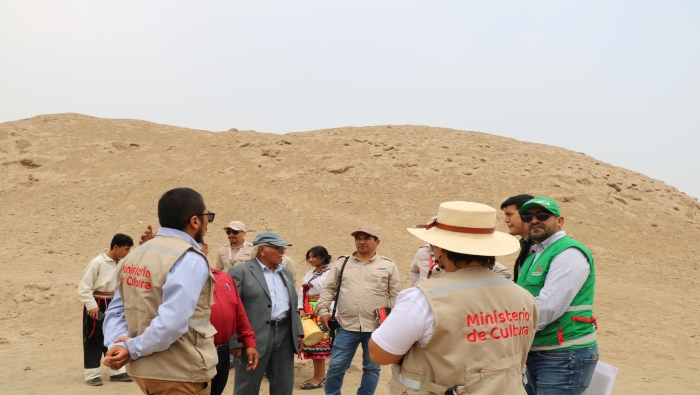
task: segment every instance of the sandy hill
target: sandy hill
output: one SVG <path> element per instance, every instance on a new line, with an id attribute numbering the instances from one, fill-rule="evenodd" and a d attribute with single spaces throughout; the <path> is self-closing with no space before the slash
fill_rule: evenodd
<path id="1" fill-rule="evenodd" d="M 663 182 L 600 161 L 582 153 L 480 133 L 422 126 L 349 127 L 281 135 L 235 130 L 217 133 L 132 120 L 102 119 L 74 114 L 57 114 L 0 124 L 0 195 L 3 236 L 0 251 L 0 382 L 17 393 L 88 393 L 82 378 L 81 326 L 76 287 L 86 263 L 99 252 L 106 251 L 113 233 L 124 232 L 136 238 L 148 222 L 157 225 L 156 202 L 161 194 L 172 187 L 190 186 L 202 193 L 209 208 L 217 214 L 207 239 L 213 249 L 227 243 L 221 227 L 235 218 L 249 224 L 249 240 L 260 231 L 274 230 L 295 244 L 288 254 L 300 264 L 299 279 L 306 269 L 302 261 L 306 249 L 321 243 L 335 256 L 355 250 L 350 233 L 358 225 L 375 224 L 381 231 L 380 253 L 395 259 L 407 282 L 407 268 L 420 241 L 404 230 L 433 216 L 442 200 L 470 200 L 497 207 L 508 196 L 527 192 L 551 196 L 560 202 L 567 232 L 590 247 L 596 259 L 598 277 L 595 314 L 600 322 L 599 340 L 602 359 L 620 368 L 616 394 L 696 394 L 700 389 L 700 322 L 694 314 L 700 301 L 699 277 L 700 202 Z M 137 388 L 106 384 L 101 393 L 123 393 L 124 387 L 138 394 Z M 511 268 L 515 255 L 498 259 Z M 377 393 L 387 393 L 382 379 Z"/>

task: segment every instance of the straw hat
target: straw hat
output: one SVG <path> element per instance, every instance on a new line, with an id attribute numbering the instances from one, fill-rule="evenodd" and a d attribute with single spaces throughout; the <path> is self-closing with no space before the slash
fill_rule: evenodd
<path id="1" fill-rule="evenodd" d="M 419 228 L 406 228 L 409 232 L 426 242 L 449 251 L 466 254 L 484 256 L 498 256 L 507 255 L 519 251 L 519 242 L 515 237 L 495 230 L 496 218 L 496 210 L 489 206 L 478 203 L 459 201 L 443 202 L 439 207 L 437 219 L 427 224 L 425 229 Z"/>

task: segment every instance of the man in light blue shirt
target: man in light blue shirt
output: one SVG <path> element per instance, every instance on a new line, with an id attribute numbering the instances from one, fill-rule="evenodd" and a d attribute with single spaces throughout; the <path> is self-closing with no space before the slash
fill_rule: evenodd
<path id="1" fill-rule="evenodd" d="M 189 188 L 175 188 L 163 194 L 158 203 L 158 216 L 161 227 L 154 239 L 132 250 L 132 254 L 122 261 L 117 268 L 116 273 L 118 283 L 113 302 L 106 312 L 104 322 L 105 344 L 108 348 L 103 364 L 113 369 L 127 365 L 127 370 L 145 394 L 179 393 L 184 394 L 208 393 L 211 378 L 216 374 L 217 355 L 212 336 L 217 332 L 209 321 L 213 284 L 208 263 L 198 244 L 203 240 L 208 224 L 214 220 L 214 212 L 209 212 L 200 194 Z M 197 361 L 192 355 L 202 356 Z"/>
<path id="2" fill-rule="evenodd" d="M 253 260 L 233 266 L 227 271 L 235 281 L 254 333 L 260 356 L 258 368 L 250 370 L 245 369 L 249 362 L 246 356 L 240 353 L 240 346 L 234 336 L 228 345 L 239 362 L 234 364 L 235 370 L 234 391 L 235 395 L 258 395 L 264 372 L 270 381 L 270 395 L 291 395 L 294 387 L 294 354 L 300 352 L 303 330 L 298 311 L 296 289 L 294 279 L 288 269 L 281 265 L 285 249 L 292 244 L 281 239 L 277 233 L 265 232 L 258 235 L 252 243 L 258 247 L 257 256 Z"/>
<path id="3" fill-rule="evenodd" d="M 111 305 L 112 309 L 108 310 L 104 320 L 105 344 L 109 349 L 118 345 L 127 348 L 132 360 L 164 350 L 188 330 L 188 317 L 192 315 L 199 294 L 209 276 L 209 269 L 206 261 L 201 255 L 194 252 L 187 252 L 173 265 L 168 275 L 166 283 L 163 287 L 163 303 L 158 309 L 159 315 L 153 319 L 150 326 L 141 335 L 129 339 L 125 342 L 116 342 L 112 340 L 128 335 L 127 323 L 124 317 L 124 308 L 119 291 L 115 289 L 115 296 Z M 195 249 L 200 250 L 198 243 L 186 233 L 175 229 L 162 227 L 157 231 L 156 236 L 175 236 L 187 240 Z M 181 267 L 188 268 L 181 271 Z"/>
<path id="4" fill-rule="evenodd" d="M 274 321 L 277 320 L 281 320 L 288 317 L 289 313 L 289 304 L 290 300 L 286 285 L 284 281 L 280 265 L 275 265 L 270 268 L 264 264 L 256 257 L 255 261 L 259 263 L 260 267 L 263 272 L 270 294 L 272 305 L 271 319 Z"/>

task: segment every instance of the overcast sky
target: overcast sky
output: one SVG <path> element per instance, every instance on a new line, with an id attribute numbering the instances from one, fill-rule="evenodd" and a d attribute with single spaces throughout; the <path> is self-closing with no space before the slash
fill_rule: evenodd
<path id="1" fill-rule="evenodd" d="M 387 124 L 417 124 L 477 131 L 568 148 L 664 181 L 693 196 L 700 197 L 700 2 L 696 1 L 481 1 L 395 1 L 391 2 L 289 1 L 116 1 L 1 1 L 0 6 L 0 123 L 47 113 L 75 112 L 99 117 L 141 119 L 161 123 L 217 131 L 233 128 L 282 133 L 336 127 Z"/>

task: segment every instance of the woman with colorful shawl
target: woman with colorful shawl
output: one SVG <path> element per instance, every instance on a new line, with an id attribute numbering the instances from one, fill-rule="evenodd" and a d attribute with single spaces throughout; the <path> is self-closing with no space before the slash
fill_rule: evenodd
<path id="1" fill-rule="evenodd" d="M 310 346 L 304 346 L 300 355 L 301 359 L 312 359 L 314 367 L 314 376 L 300 385 L 301 389 L 309 389 L 322 388 L 325 382 L 325 360 L 329 359 L 331 351 L 328 332 L 324 330 L 315 312 L 322 288 L 324 282 L 330 269 L 327 265 L 331 262 L 331 257 L 326 249 L 321 246 L 315 246 L 307 251 L 306 256 L 306 260 L 313 269 L 307 272 L 303 278 L 302 285 L 299 291 L 299 296 L 298 303 L 300 311 L 300 315 L 308 317 L 314 321 L 324 333 L 323 339 L 317 344 Z"/>

